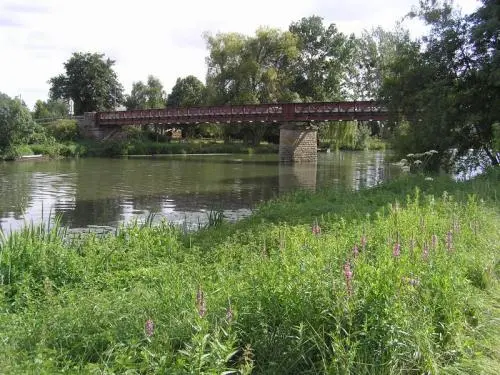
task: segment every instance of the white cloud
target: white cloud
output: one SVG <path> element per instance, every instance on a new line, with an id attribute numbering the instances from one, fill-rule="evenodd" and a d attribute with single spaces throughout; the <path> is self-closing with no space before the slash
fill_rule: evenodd
<path id="1" fill-rule="evenodd" d="M 387 28 L 392 28 L 397 20 L 410 10 L 417 0 L 373 0 L 369 1 L 321 0 L 300 1 L 280 0 L 206 0 L 163 1 L 149 0 L 88 0 L 84 2 L 69 0 L 0 0 L 0 50 L 2 54 L 0 70 L 0 91 L 12 96 L 21 95 L 31 108 L 37 99 L 46 99 L 49 87 L 47 81 L 52 77 L 63 72 L 63 64 L 74 51 L 102 52 L 116 61 L 115 69 L 127 92 L 131 89 L 132 82 L 146 79 L 148 74 L 158 75 L 168 92 L 178 77 L 194 74 L 204 81 L 206 49 L 202 35 L 206 30 L 213 33 L 233 31 L 252 34 L 258 26 L 270 26 L 285 29 L 292 22 L 314 14 L 321 16 L 329 23 L 336 23 L 340 30 L 347 33 L 356 32 L 379 24 Z M 478 6 L 478 0 L 459 0 L 458 4 L 468 13 Z"/>

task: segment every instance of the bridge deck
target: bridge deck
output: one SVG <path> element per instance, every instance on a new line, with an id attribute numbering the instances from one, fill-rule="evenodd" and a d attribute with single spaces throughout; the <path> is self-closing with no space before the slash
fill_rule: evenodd
<path id="1" fill-rule="evenodd" d="M 224 123 L 258 122 L 263 123 L 279 123 L 309 121 L 358 120 L 362 121 L 373 120 L 386 120 L 388 116 L 387 110 L 378 103 L 371 101 L 359 101 L 355 102 L 328 102 L 261 104 L 249 105 L 235 105 L 192 107 L 181 107 L 157 109 L 103 112 L 97 112 L 95 116 L 96 125 L 104 126 L 109 125 L 115 126 L 120 125 L 175 124 Z"/>

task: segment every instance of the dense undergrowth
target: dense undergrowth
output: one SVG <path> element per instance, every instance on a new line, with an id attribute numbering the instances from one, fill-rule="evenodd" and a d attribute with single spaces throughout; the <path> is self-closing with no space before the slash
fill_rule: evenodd
<path id="1" fill-rule="evenodd" d="M 500 172 L 497 168 L 474 180 L 460 184 L 444 178 L 405 177 L 376 188 L 356 192 L 324 190 L 317 193 L 296 192 L 262 205 L 252 216 L 233 225 L 215 220 L 212 227 L 190 234 L 166 224 L 154 226 L 136 224 L 107 236 L 87 235 L 69 238 L 60 227 L 29 227 L 0 241 L 0 373 L 42 373 L 219 374 L 223 373 L 258 374 L 497 374 L 500 370 L 500 298 L 498 294 L 500 226 Z"/>

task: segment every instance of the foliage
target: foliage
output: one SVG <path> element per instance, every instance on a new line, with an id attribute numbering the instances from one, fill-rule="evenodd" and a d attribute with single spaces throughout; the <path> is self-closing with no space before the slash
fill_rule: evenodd
<path id="1" fill-rule="evenodd" d="M 206 89 L 204 84 L 199 79 L 191 75 L 183 78 L 177 78 L 176 82 L 167 98 L 167 106 L 181 107 L 198 106 L 206 104 Z"/>
<path id="2" fill-rule="evenodd" d="M 357 192 L 338 191 L 296 192 L 261 206 L 252 217 L 233 225 L 225 223 L 188 235 L 165 222 L 155 226 L 138 224 L 122 228 L 112 235 L 70 235 L 55 222 L 51 225 L 30 226 L 7 237 L 0 235 L 0 330 L 0 364 L 5 373 L 221 373 L 311 373 L 474 373 L 497 374 L 500 362 L 494 343 L 500 337 L 497 322 L 500 313 L 495 295 L 498 290 L 498 251 L 500 219 L 498 209 L 499 170 L 494 170 L 479 179 L 465 183 L 409 177 L 376 188 Z"/>
<path id="3" fill-rule="evenodd" d="M 374 100 L 379 98 L 380 90 L 384 80 L 387 77 L 389 68 L 399 56 L 400 50 L 415 43 L 410 40 L 409 32 L 398 25 L 396 29 L 392 31 L 385 30 L 380 26 L 369 31 L 364 30 L 360 38 L 357 38 L 354 43 L 354 50 L 351 54 L 347 68 L 348 72 L 348 78 L 345 83 L 343 89 L 347 97 L 352 100 Z"/>
<path id="4" fill-rule="evenodd" d="M 194 76 L 191 75 L 183 78 L 178 78 L 171 92 L 167 98 L 167 106 L 181 107 L 198 106 L 203 105 L 207 103 L 207 94 L 205 85 L 200 80 Z M 198 135 L 202 130 L 203 125 L 191 125 L 189 126 L 181 126 L 182 131 L 184 138 L 185 136 L 192 137 Z"/>
<path id="5" fill-rule="evenodd" d="M 376 142 L 372 142 L 371 131 L 370 127 L 365 124 L 359 123 L 356 121 L 331 121 L 320 130 L 320 137 L 328 142 L 328 147 L 334 150 L 355 150 L 378 149 L 383 146 L 375 147 Z M 376 148 L 371 148 L 372 145 Z"/>
<path id="6" fill-rule="evenodd" d="M 496 7 L 492 1 L 485 1 L 475 14 L 468 16 L 462 16 L 454 10 L 449 1 L 420 1 L 421 6 L 411 14 L 420 17 L 430 26 L 430 33 L 422 41 L 422 52 L 418 46 L 406 46 L 392 66 L 391 71 L 383 86 L 383 95 L 393 113 L 403 125 L 399 132 L 402 137 L 395 137 L 394 147 L 401 156 L 409 152 L 416 153 L 432 149 L 439 151 L 441 163 L 448 167 L 464 156 L 469 156 L 470 150 L 476 153 L 486 153 L 491 164 L 499 164 L 498 154 L 492 153 L 493 124 L 500 119 L 500 95 L 498 73 L 498 36 L 499 28 L 494 29 L 499 20 L 495 16 Z M 399 120 L 406 119 L 406 123 Z"/>
<path id="7" fill-rule="evenodd" d="M 59 120 L 46 124 L 45 128 L 49 136 L 53 136 L 57 141 L 61 142 L 76 141 L 79 135 L 78 125 L 76 120 L 66 119 L 68 120 Z"/>
<path id="8" fill-rule="evenodd" d="M 67 103 L 61 100 L 49 100 L 47 101 L 37 100 L 34 107 L 33 116 L 34 119 L 55 119 L 64 118 L 68 116 L 69 112 L 69 107 Z"/>
<path id="9" fill-rule="evenodd" d="M 297 58 L 299 53 L 296 39 L 292 33 L 270 28 L 258 28 L 253 36 L 245 36 L 241 34 L 229 33 L 205 36 L 209 50 L 207 80 L 207 88 L 209 103 L 214 104 L 240 104 L 269 103 L 296 100 L 298 96 L 291 89 L 291 76 L 289 72 L 293 60 Z M 224 128 L 226 141 L 234 132 L 242 132 L 248 143 L 256 146 L 267 131 L 277 130 L 268 125 L 250 124 L 236 125 Z"/>
<path id="10" fill-rule="evenodd" d="M 133 83 L 131 94 L 125 97 L 125 107 L 129 110 L 138 109 L 165 108 L 165 97 L 166 95 L 162 85 L 159 79 L 149 74 L 146 85 L 140 81 Z"/>
<path id="11" fill-rule="evenodd" d="M 0 92 L 0 155 L 8 154 L 10 159 L 11 158 L 16 156 L 14 151 L 15 147 L 23 143 L 28 142 L 30 137 L 34 132 L 36 125 L 33 120 L 29 111 L 18 99 L 12 99 L 8 96 Z"/>
<path id="12" fill-rule="evenodd" d="M 50 86 L 50 96 L 51 100 L 63 99 L 66 100 L 72 99 L 74 102 L 74 114 L 81 115 L 85 112 L 114 109 L 123 102 L 123 88 L 118 80 L 117 75 L 113 69 L 114 61 L 99 53 L 86 53 L 74 52 L 68 61 L 64 63 L 65 73 L 49 79 Z"/>
<path id="13" fill-rule="evenodd" d="M 323 19 L 318 16 L 312 16 L 291 24 L 289 30 L 297 39 L 297 46 L 299 53 L 298 59 L 292 62 L 292 72 L 293 78 L 292 91 L 296 92 L 303 101 L 320 101 L 339 100 L 343 98 L 342 91 L 342 85 L 346 78 L 347 67 L 351 64 L 354 47 L 354 36 L 347 36 L 337 30 L 336 24 L 323 25 Z"/>

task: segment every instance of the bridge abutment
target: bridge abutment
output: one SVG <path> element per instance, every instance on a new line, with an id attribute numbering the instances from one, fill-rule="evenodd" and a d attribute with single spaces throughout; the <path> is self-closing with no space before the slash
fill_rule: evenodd
<path id="1" fill-rule="evenodd" d="M 280 162 L 292 163 L 317 162 L 317 127 L 306 123 L 289 123 L 280 126 L 279 158 Z"/>
<path id="2" fill-rule="evenodd" d="M 83 116 L 78 118 L 77 120 L 80 134 L 85 138 L 93 139 L 100 141 L 120 138 L 124 135 L 122 127 L 118 126 L 97 126 L 96 121 L 96 112 L 86 112 Z"/>

